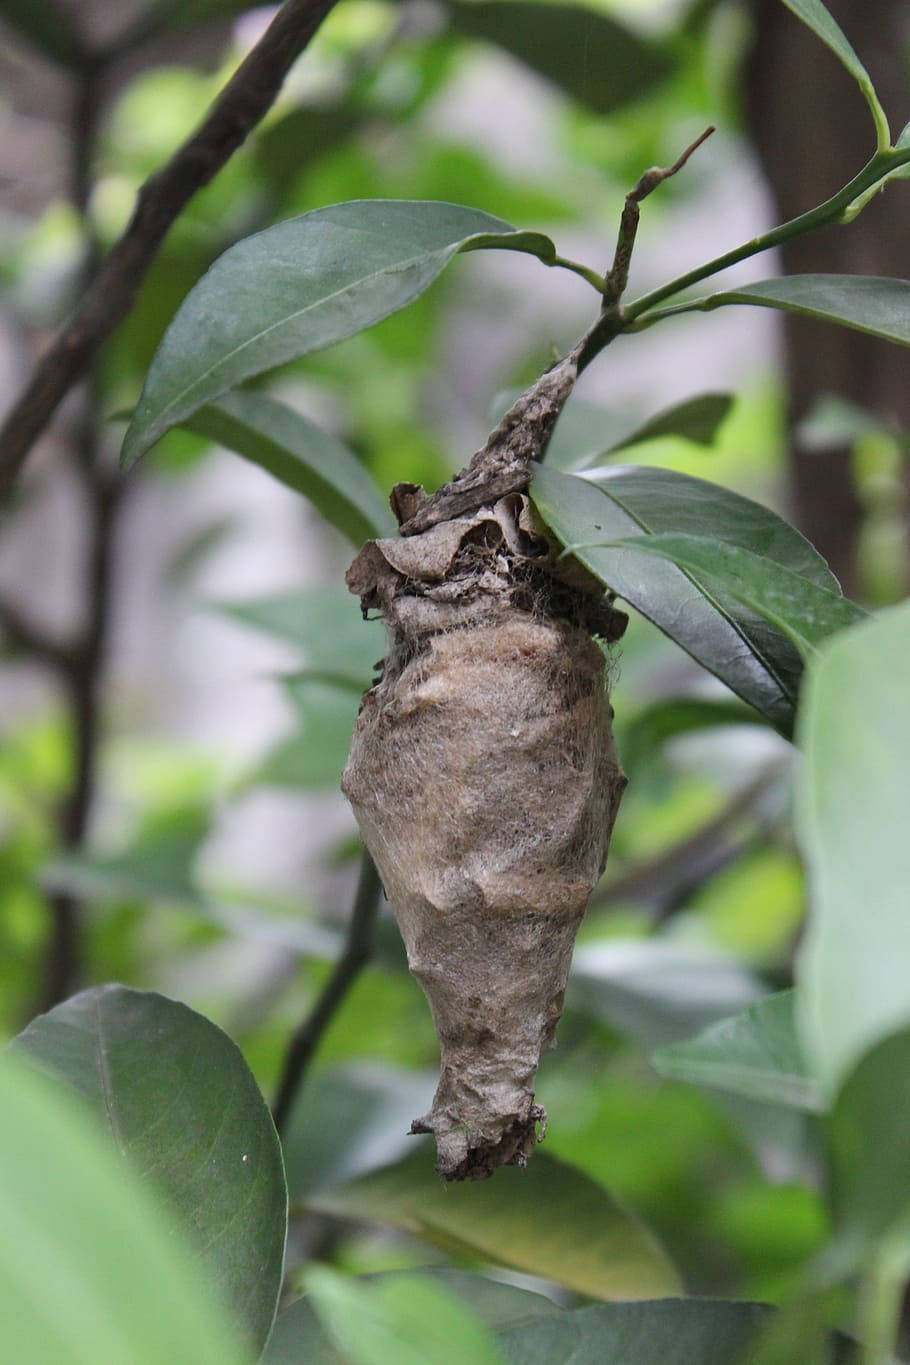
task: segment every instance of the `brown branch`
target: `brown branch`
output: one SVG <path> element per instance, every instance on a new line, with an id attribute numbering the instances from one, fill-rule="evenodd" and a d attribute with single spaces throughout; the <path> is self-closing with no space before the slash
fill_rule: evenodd
<path id="1" fill-rule="evenodd" d="M 39 362 L 0 430 L 0 499 L 8 493 L 31 447 L 66 393 L 87 370 L 96 352 L 129 313 L 143 279 L 171 225 L 195 193 L 209 182 L 271 107 L 292 64 L 306 46 L 336 0 L 286 0 L 260 41 L 249 53 L 216 100 L 197 132 L 140 189 L 132 219 L 102 264 L 76 310 Z"/>
<path id="2" fill-rule="evenodd" d="M 681 155 L 670 168 L 653 167 L 646 171 L 626 197 L 612 266 L 606 278 L 603 300 L 603 308 L 605 312 L 616 308 L 627 286 L 630 263 L 640 216 L 640 203 L 655 189 L 666 180 L 676 175 L 685 165 L 691 156 L 716 129 L 710 125 Z"/>
<path id="3" fill-rule="evenodd" d="M 283 1131 L 321 1038 L 351 986 L 372 955 L 374 929 L 381 899 L 382 888 L 378 873 L 370 855 L 363 851 L 359 879 L 344 949 L 312 1011 L 292 1036 L 287 1051 L 273 1109 L 273 1117 L 279 1133 Z"/>

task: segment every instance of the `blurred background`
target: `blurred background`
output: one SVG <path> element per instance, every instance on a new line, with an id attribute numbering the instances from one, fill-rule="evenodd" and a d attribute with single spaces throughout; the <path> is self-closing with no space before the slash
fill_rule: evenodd
<path id="1" fill-rule="evenodd" d="M 342 0 L 295 68 L 268 119 L 173 227 L 130 316 L 35 450 L 0 527 L 0 1028 L 5 1036 L 79 986 L 114 979 L 174 995 L 217 1020 L 241 1045 L 267 1095 L 273 1091 L 289 1036 L 315 998 L 341 945 L 356 881 L 356 829 L 337 787 L 360 689 L 384 646 L 342 587 L 352 548 L 299 497 L 258 468 L 186 432 L 171 433 L 128 480 L 115 476 L 119 441 L 157 343 L 187 290 L 226 246 L 273 221 L 341 200 L 376 197 L 452 200 L 553 235 L 562 254 L 607 268 L 625 193 L 650 164 L 668 165 L 711 122 L 719 130 L 680 175 L 647 200 L 631 275 L 634 296 L 833 194 L 874 151 L 872 127 L 852 80 L 777 0 L 606 0 L 574 17 L 576 40 L 547 43 L 528 62 L 508 25 L 481 25 L 474 5 Z M 650 1220 L 697 1291 L 777 1298 L 826 1235 L 808 1119 L 660 1082 L 647 1065 L 648 1046 L 685 1036 L 788 980 L 805 898 L 789 817 L 791 749 L 759 721 L 698 706 L 725 693 L 648 623 L 634 619 L 616 656 L 614 702 L 620 751 L 630 779 L 607 872 L 584 927 L 558 1053 L 544 1064 L 538 1089 L 551 1117 L 547 1148 L 606 1184 Z M 6 408 L 103 253 L 124 227 L 139 185 L 179 146 L 275 11 L 222 0 L 146 5 L 112 0 L 0 1 L 0 411 Z M 779 509 L 815 542 L 852 596 L 879 606 L 908 592 L 909 390 L 903 352 L 859 335 L 753 309 L 731 309 L 618 340 L 586 373 L 572 405 L 595 451 L 599 424 L 642 418 L 704 392 L 732 394 L 728 416 L 698 442 L 661 438 L 620 454 L 713 480 Z M 355 450 L 385 493 L 399 479 L 437 486 L 483 442 L 501 393 L 532 379 L 589 324 L 595 303 L 585 283 L 525 256 L 476 253 L 459 260 L 415 305 L 365 334 L 273 374 L 268 386 Z M 287 1146 L 293 1197 L 405 1153 L 408 1121 L 429 1104 L 437 1052 L 430 1017 L 387 915 L 378 952 L 331 1023 Z M 898 190 L 875 199 L 851 232 L 835 228 L 737 268 L 730 281 L 809 269 L 906 275 L 906 204 Z M 899 128 L 910 88 L 910 24 L 903 0 L 844 0 L 831 4 Z M 360 1230 L 332 1240 L 332 1256 L 360 1270 L 425 1262 L 425 1246 Z M 68 29 L 109 59 L 80 73 L 68 64 Z M 325 1228 L 301 1221 L 290 1267 L 324 1244 Z"/>

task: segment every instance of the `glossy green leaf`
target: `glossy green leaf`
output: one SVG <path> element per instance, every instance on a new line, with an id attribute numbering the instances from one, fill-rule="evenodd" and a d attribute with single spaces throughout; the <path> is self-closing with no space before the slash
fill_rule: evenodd
<path id="1" fill-rule="evenodd" d="M 220 1029 L 189 1008 L 158 995 L 110 985 L 85 991 L 34 1020 L 13 1042 L 12 1050 L 75 1092 L 140 1181 L 148 1183 L 171 1208 L 249 1344 L 258 1351 L 265 1344 L 274 1316 L 282 1277 L 287 1199 L 280 1148 L 268 1109 L 238 1048 Z"/>
<path id="2" fill-rule="evenodd" d="M 185 424 L 189 429 L 237 453 L 262 468 L 291 489 L 309 499 L 320 513 L 358 548 L 367 539 L 397 534 L 397 522 L 364 466 L 342 441 L 323 431 L 286 404 L 255 391 L 237 390 L 194 413 Z"/>
<path id="3" fill-rule="evenodd" d="M 496 43 L 597 113 L 607 114 L 640 97 L 671 72 L 672 64 L 668 51 L 621 25 L 601 11 L 578 5 L 551 3 L 527 3 L 523 0 L 446 0 L 454 30 L 466 36 Z"/>
<path id="4" fill-rule="evenodd" d="M 414 1284 L 419 1288 L 426 1282 L 442 1288 L 463 1303 L 482 1322 L 491 1327 L 500 1329 L 514 1322 L 537 1319 L 561 1314 L 561 1310 L 543 1295 L 496 1281 L 478 1273 L 446 1269 L 433 1268 L 419 1271 L 389 1272 L 380 1275 L 361 1277 L 360 1285 L 399 1283 L 406 1289 Z M 263 1359 L 263 1365 L 347 1365 L 345 1359 L 332 1343 L 313 1307 L 311 1296 L 293 1303 L 279 1315 Z"/>
<path id="5" fill-rule="evenodd" d="M 553 468 L 570 471 L 589 467 L 599 459 L 619 450 L 662 437 L 682 438 L 699 445 L 709 446 L 714 440 L 719 427 L 729 412 L 733 399 L 728 393 L 712 393 L 698 396 L 667 408 L 645 420 L 613 413 L 596 405 L 571 398 L 558 419 L 546 451 L 546 463 Z"/>
<path id="6" fill-rule="evenodd" d="M 357 599 L 342 587 L 320 587 L 293 591 L 266 598 L 212 604 L 214 609 L 244 624 L 272 635 L 297 647 L 302 653 L 306 673 L 334 680 L 362 692 L 369 686 L 377 664 L 384 656 L 386 645 L 384 626 L 377 620 L 364 621 Z"/>
<path id="7" fill-rule="evenodd" d="M 877 1043 L 848 1075 L 833 1107 L 829 1127 L 830 1155 L 835 1215 L 841 1234 L 854 1246 L 859 1260 L 887 1234 L 895 1233 L 906 1252 L 910 1252 L 910 1030 L 903 1030 Z"/>
<path id="8" fill-rule="evenodd" d="M 689 1037 L 692 1033 L 754 1002 L 762 990 L 758 978 L 731 957 L 714 949 L 662 939 L 609 939 L 600 943 L 580 945 L 575 952 L 567 999 L 573 1008 L 588 1013 L 649 1047 Z"/>
<path id="9" fill-rule="evenodd" d="M 666 1299 L 648 1302 L 596 1305 L 528 1324 L 516 1324 L 501 1331 L 499 1341 L 509 1365 L 697 1365 L 745 1365 L 747 1348 L 767 1318 L 769 1309 L 754 1303 L 696 1299 Z"/>
<path id="10" fill-rule="evenodd" d="M 128 1172 L 119 1156 L 62 1089 L 9 1055 L 0 1058 L 0 1286 L 3 1358 L 18 1365 L 97 1365 L 101 1362 L 159 1365 L 164 1361 L 192 1361 L 196 1365 L 239 1365 L 249 1359 L 233 1339 L 200 1267 L 158 1201 Z"/>
<path id="11" fill-rule="evenodd" d="M 810 915 L 798 962 L 801 1035 L 814 1071 L 830 1091 L 878 1040 L 910 1023 L 908 888 L 910 884 L 910 840 L 907 836 L 907 782 L 910 771 L 910 709 L 907 704 L 907 680 L 910 675 L 910 603 L 903 603 L 834 640 L 809 672 L 797 735 L 804 755 L 797 806 L 799 840 L 808 871 Z"/>
<path id="12" fill-rule="evenodd" d="M 513 1167 L 501 1169 L 490 1182 L 444 1185 L 435 1174 L 430 1150 L 425 1145 L 403 1162 L 311 1198 L 309 1207 L 325 1214 L 390 1224 L 439 1246 L 544 1277 L 596 1299 L 637 1298 L 677 1292 L 677 1277 L 667 1258 L 644 1227 L 614 1203 L 607 1191 L 574 1168 L 538 1152 L 524 1171 Z"/>
<path id="13" fill-rule="evenodd" d="M 784 1316 L 792 1310 L 784 1308 L 780 1315 L 791 1348 L 799 1340 L 801 1353 L 766 1351 L 766 1335 L 779 1316 L 765 1304 L 697 1298 L 589 1306 L 539 1322 L 513 1325 L 499 1333 L 499 1342 L 509 1365 L 856 1365 L 853 1344 L 841 1334 L 828 1333 L 824 1351 L 813 1355 L 807 1351 L 806 1334 Z M 810 1348 L 817 1344 L 818 1324 L 813 1314 Z"/>
<path id="14" fill-rule="evenodd" d="M 712 295 L 696 306 L 705 312 L 729 304 L 742 304 L 769 307 L 837 324 L 904 345 L 910 345 L 910 281 L 880 277 L 830 274 L 805 274 L 767 280 Z"/>
<path id="15" fill-rule="evenodd" d="M 298 717 L 298 729 L 275 748 L 266 758 L 250 780 L 279 786 L 308 790 L 331 789 L 338 790 L 359 705 L 359 696 L 348 686 L 340 686 L 304 675 L 285 680 L 285 688 Z"/>
<path id="16" fill-rule="evenodd" d="M 663 1047 L 653 1053 L 651 1061 L 658 1073 L 666 1078 L 720 1089 L 730 1093 L 817 1113 L 824 1107 L 820 1091 L 807 1070 L 796 1029 L 794 1010 L 795 992 L 785 991 L 765 998 L 748 1007 L 744 1012 L 711 1025 L 695 1038 Z"/>
<path id="17" fill-rule="evenodd" d="M 582 479 L 539 466 L 530 492 L 543 519 L 564 545 L 669 533 L 709 534 L 719 541 L 746 546 L 829 591 L 839 591 L 835 578 L 807 540 L 769 509 L 711 483 L 660 469 L 615 466 L 587 472 Z M 735 598 L 666 561 L 627 550 L 585 548 L 575 556 L 600 579 L 786 734 L 790 732 L 802 669 L 799 654 L 787 638 Z"/>
<path id="18" fill-rule="evenodd" d="M 429 1277 L 380 1277 L 370 1280 L 347 1278 L 325 1267 L 312 1267 L 307 1273 L 305 1283 L 310 1301 L 327 1335 L 349 1365 L 464 1365 L 502 1365 L 502 1358 L 489 1331 L 463 1302 Z M 297 1355 L 301 1365 L 309 1365 L 308 1357 Z"/>
<path id="19" fill-rule="evenodd" d="M 865 611 L 839 593 L 822 588 L 798 574 L 783 568 L 774 560 L 736 545 L 724 544 L 708 536 L 677 535 L 669 534 L 615 541 L 614 547 L 657 556 L 714 585 L 765 619 L 791 641 L 805 658 L 811 657 L 828 637 L 866 618 Z"/>
<path id="20" fill-rule="evenodd" d="M 787 7 L 827 45 L 857 82 L 868 103 L 879 133 L 879 150 L 886 148 L 890 141 L 887 120 L 876 95 L 867 71 L 836 21 L 820 0 L 783 0 Z"/>
<path id="21" fill-rule="evenodd" d="M 3 0 L 0 18 L 36 47 L 44 56 L 65 67 L 78 68 L 84 59 L 83 45 L 66 8 L 49 0 Z"/>
<path id="22" fill-rule="evenodd" d="M 456 253 L 483 248 L 502 248 L 531 253 L 552 264 L 556 253 L 551 240 L 539 234 L 517 232 L 504 221 L 473 209 L 445 203 L 384 200 L 365 200 L 335 205 L 291 219 L 242 240 L 223 254 L 185 299 L 156 353 L 123 444 L 122 461 L 128 468 L 171 427 L 186 422 L 195 412 L 250 377 L 354 335 L 398 311 L 424 292 Z"/>

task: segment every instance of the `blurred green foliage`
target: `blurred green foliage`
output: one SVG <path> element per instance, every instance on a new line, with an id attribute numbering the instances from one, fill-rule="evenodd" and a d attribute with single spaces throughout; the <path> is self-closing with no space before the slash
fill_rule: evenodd
<path id="1" fill-rule="evenodd" d="M 244 883 L 209 857 L 220 828 L 257 795 L 283 793 L 304 823 L 338 785 L 360 691 L 383 650 L 380 627 L 363 628 L 340 582 L 350 535 L 369 528 L 344 500 L 347 487 L 442 482 L 483 436 L 490 406 L 545 365 L 552 341 L 545 309 L 535 333 L 521 310 L 529 279 L 545 294 L 553 272 L 499 278 L 489 264 L 469 256 L 407 310 L 330 349 L 286 364 L 268 384 L 289 404 L 325 412 L 350 477 L 327 489 L 317 465 L 280 473 L 290 501 L 307 492 L 325 514 L 322 582 L 276 583 L 268 594 L 208 593 L 207 609 L 243 634 L 255 630 L 296 654 L 274 683 L 287 703 L 285 732 L 237 774 L 220 758 L 150 738 L 101 740 L 99 789 L 116 810 L 84 849 L 60 847 L 57 808 L 72 780 L 72 721 L 60 701 L 0 741 L 0 1029 L 12 1036 L 40 997 L 49 896 L 72 893 L 84 904 L 84 984 L 110 980 L 182 996 L 229 1030 L 267 1095 L 276 1083 L 289 1036 L 320 993 L 340 948 L 353 887 L 354 827 L 330 820 L 294 895 Z M 551 1130 L 530 1182 L 564 1170 L 568 1193 L 551 1215 L 570 1240 L 589 1236 L 584 1219 L 644 1219 L 694 1294 L 785 1302 L 815 1289 L 833 1218 L 822 1190 L 827 1141 L 833 1146 L 840 1237 L 852 1234 L 851 1198 L 864 1204 L 862 1112 L 888 1104 L 881 1056 L 875 1052 L 842 1095 L 827 1139 L 816 1118 L 775 1108 L 754 1093 L 660 1079 L 647 1058 L 652 1043 L 678 1044 L 765 994 L 790 985 L 807 896 L 790 813 L 790 746 L 695 667 L 653 626 L 636 617 L 612 663 L 618 742 L 633 778 L 582 940 L 585 950 L 555 1053 L 540 1070 Z M 737 4 L 684 7 L 612 2 L 571 16 L 607 66 L 612 25 L 622 26 L 615 61 L 637 61 L 634 83 L 581 67 L 556 42 L 536 44 L 532 76 L 502 29 L 505 4 L 455 4 L 427 25 L 409 6 L 350 0 L 328 19 L 264 124 L 174 225 L 127 321 L 103 352 L 97 401 L 104 416 L 133 407 L 162 334 L 188 291 L 225 248 L 255 230 L 333 202 L 375 197 L 452 200 L 568 241 L 593 242 L 607 264 L 623 196 L 647 165 L 669 163 L 709 117 L 722 127 L 715 158 L 703 156 L 648 204 L 640 251 L 653 271 L 663 235 L 748 152 L 737 92 L 749 21 Z M 314 1260 L 349 1272 L 429 1265 L 523 1270 L 564 1308 L 581 1308 L 591 1284 L 552 1255 L 517 1255 L 494 1211 L 519 1172 L 503 1172 L 491 1188 L 489 1239 L 429 1224 L 426 1205 L 443 1205 L 426 1152 L 378 1178 L 376 1170 L 407 1156 L 406 1123 L 429 1099 L 438 1045 L 392 923 L 383 923 L 375 956 L 331 1021 L 285 1139 L 292 1217 L 286 1275 L 311 1298 L 298 1315 L 326 1360 L 429 1359 L 394 1353 L 395 1333 L 470 1330 L 471 1361 L 532 1360 L 505 1310 L 459 1318 L 444 1287 L 420 1293 L 304 1269 Z M 203 70 L 171 44 L 162 65 L 153 48 L 104 110 L 89 213 L 91 232 L 106 247 L 122 229 L 138 187 L 196 124 L 237 57 L 239 38 L 217 31 Z M 756 368 L 728 411 L 724 397 L 615 458 L 706 479 L 772 506 L 781 502 L 785 403 L 779 379 Z M 832 402 L 811 416 L 803 440 L 848 439 L 864 504 L 862 577 L 872 606 L 900 600 L 907 588 L 903 503 L 907 434 Z M 71 307 L 83 229 L 61 196 L 13 231 L 2 274 L 4 301 L 18 327 L 47 328 Z M 539 155 L 513 154 L 451 114 L 512 84 L 546 136 Z M 136 479 L 186 482 L 214 458 L 212 421 L 169 433 Z M 604 413 L 600 451 L 587 451 L 581 402 L 576 416 L 584 455 L 599 453 L 671 404 L 654 392 Z M 74 39 L 42 21 L 39 3 L 3 14 L 56 63 L 74 61 Z M 162 590 L 179 594 L 233 530 L 213 517 Z M 190 24 L 243 10 L 241 5 L 152 6 L 153 19 Z M 587 317 L 571 281 L 557 328 L 560 346 Z M 902 1145 L 873 1193 L 879 1216 L 907 1167 Z M 532 1206 L 509 1214 L 516 1246 L 540 1236 Z M 856 1321 L 849 1294 L 818 1311 L 826 1325 Z M 111 694 L 104 709 L 129 734 L 131 698 Z M 635 980 L 611 963 L 610 947 L 635 952 Z M 610 1326 L 578 1318 L 579 1351 Z M 376 1324 L 365 1345 L 350 1336 L 354 1314 Z M 657 1252 L 654 1296 L 673 1289 Z M 304 1359 L 284 1351 L 283 1323 L 267 1360 Z M 533 8 L 545 34 L 559 17 L 542 5 Z M 495 338 L 474 362 L 464 356 L 487 331 Z M 768 1361 L 792 1359 L 769 1338 Z M 479 396 L 476 411 L 459 408 L 464 391 Z M 734 1314 L 730 1351 L 746 1330 Z M 904 1254 L 906 1217 L 892 1233 Z M 9 640 L 9 670 L 24 662 Z M 894 915 L 906 920 L 906 883 Z M 906 1036 L 889 1045 L 906 1059 Z"/>

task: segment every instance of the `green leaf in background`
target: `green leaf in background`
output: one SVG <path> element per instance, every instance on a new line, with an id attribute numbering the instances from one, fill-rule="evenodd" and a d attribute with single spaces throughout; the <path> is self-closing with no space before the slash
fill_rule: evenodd
<path id="1" fill-rule="evenodd" d="M 538 1153 L 525 1170 L 504 1167 L 490 1182 L 444 1185 L 434 1173 L 429 1149 L 425 1145 L 403 1162 L 310 1198 L 309 1209 L 338 1217 L 387 1223 L 444 1248 L 541 1276 L 596 1299 L 638 1298 L 679 1292 L 675 1270 L 649 1232 L 632 1216 L 617 1206 L 606 1190 L 574 1168 Z"/>
<path id="2" fill-rule="evenodd" d="M 664 409 L 646 420 L 614 413 L 593 404 L 571 398 L 558 419 L 546 451 L 546 464 L 567 472 L 588 467 L 598 460 L 618 450 L 663 437 L 682 438 L 702 446 L 711 446 L 734 401 L 730 394 L 710 392 Z"/>
<path id="3" fill-rule="evenodd" d="M 62 1083 L 83 1100 L 118 1152 L 141 1182 L 147 1182 L 172 1209 L 224 1303 L 252 1347 L 261 1351 L 273 1320 L 282 1278 L 287 1199 L 280 1148 L 268 1109 L 238 1048 L 220 1029 L 189 1008 L 158 995 L 110 985 L 85 991 L 34 1020 L 11 1044 L 12 1051 Z"/>
<path id="4" fill-rule="evenodd" d="M 758 978 L 730 956 L 712 948 L 660 939 L 613 939 L 579 946 L 574 953 L 568 996 L 570 1006 L 597 1018 L 649 1047 L 691 1036 L 693 1032 L 754 1002 L 762 989 Z"/>
<path id="5" fill-rule="evenodd" d="M 729 304 L 755 305 L 773 308 L 837 324 L 904 345 L 910 345 L 910 281 L 883 277 L 828 274 L 804 274 L 763 281 L 712 295 L 695 305 L 699 311 L 710 311 Z"/>
<path id="6" fill-rule="evenodd" d="M 496 43 L 597 113 L 607 114 L 640 97 L 671 72 L 673 63 L 667 50 L 620 24 L 601 11 L 579 5 L 548 3 L 526 3 L 522 0 L 446 0 L 454 30 L 466 36 Z"/>
<path id="7" fill-rule="evenodd" d="M 829 1126 L 831 1170 L 836 1221 L 842 1236 L 860 1259 L 889 1233 L 895 1233 L 906 1254 L 910 1252 L 910 1055 L 910 1030 L 888 1036 L 865 1055 L 846 1079 L 833 1107 Z"/>
<path id="8" fill-rule="evenodd" d="M 798 574 L 783 568 L 772 558 L 757 554 L 739 546 L 719 542 L 712 537 L 668 534 L 614 541 L 611 546 L 664 558 L 686 571 L 710 582 L 765 619 L 791 641 L 805 658 L 812 657 L 828 637 L 865 619 L 868 613 L 840 594 L 821 587 Z"/>
<path id="9" fill-rule="evenodd" d="M 667 1299 L 649 1302 L 596 1305 L 527 1324 L 516 1324 L 501 1331 L 500 1344 L 509 1365 L 722 1365 L 744 1365 L 749 1358 L 744 1352 L 769 1315 L 768 1308 L 754 1303 L 693 1299 Z"/>
<path id="10" fill-rule="evenodd" d="M 906 436 L 886 416 L 830 393 L 820 395 L 803 418 L 797 423 L 794 433 L 801 451 L 827 450 L 834 446 L 850 447 L 864 436 L 882 433 L 906 440 Z"/>
<path id="11" fill-rule="evenodd" d="M 249 780 L 272 785 L 307 790 L 332 789 L 338 791 L 359 704 L 359 697 L 353 689 L 304 675 L 283 680 L 285 690 L 297 714 L 298 728 L 290 737 L 280 743 L 265 759 Z"/>
<path id="12" fill-rule="evenodd" d="M 839 587 L 824 562 L 806 539 L 769 509 L 711 483 L 661 469 L 620 465 L 587 472 L 583 478 L 562 474 L 545 466 L 537 466 L 531 493 L 542 518 L 564 545 L 669 533 L 710 533 L 719 541 L 747 546 L 825 589 L 836 593 Z M 585 548 L 575 554 L 586 567 L 784 733 L 790 733 L 802 669 L 800 658 L 790 641 L 744 604 L 670 563 L 625 550 Z"/>
<path id="13" fill-rule="evenodd" d="M 434 1074 L 373 1062 L 366 1064 L 351 1064 L 324 1071 L 309 1080 L 291 1114 L 281 1137 L 291 1202 L 300 1200 L 312 1191 L 340 1184 L 374 1169 L 391 1164 L 410 1152 L 414 1142 L 409 1132 L 412 1117 L 420 1111 L 435 1082 Z M 326 1115 L 332 1115 L 332 1125 L 326 1125 Z"/>
<path id="14" fill-rule="evenodd" d="M 9 1055 L 0 1058 L 0 1263 L 0 1312 L 4 1359 L 19 1365 L 95 1365 L 101 1362 L 159 1365 L 164 1361 L 192 1361 L 196 1365 L 240 1365 L 248 1359 L 235 1342 L 198 1265 L 160 1206 L 62 1089 Z"/>
<path id="15" fill-rule="evenodd" d="M 351 1365 L 465 1365 L 503 1365 L 492 1335 L 464 1303 L 428 1277 L 384 1277 L 369 1282 L 343 1276 L 325 1267 L 314 1266 L 307 1272 L 305 1280 L 308 1296 L 327 1334 Z M 309 1365 L 308 1357 L 301 1354 L 296 1359 Z"/>
<path id="16" fill-rule="evenodd" d="M 891 144 L 887 120 L 867 71 L 836 21 L 820 0 L 782 0 L 785 5 L 827 45 L 857 82 L 871 110 L 878 135 L 879 150 L 883 150 Z"/>
<path id="17" fill-rule="evenodd" d="M 433 1268 L 417 1271 L 391 1272 L 362 1278 L 354 1284 L 368 1286 L 396 1284 L 396 1297 L 413 1285 L 420 1291 L 423 1285 L 440 1286 L 469 1309 L 476 1318 L 490 1327 L 499 1329 L 512 1323 L 560 1314 L 562 1310 L 542 1295 L 499 1282 L 479 1273 Z M 332 1343 L 312 1306 L 312 1298 L 308 1296 L 293 1303 L 279 1315 L 263 1359 L 263 1365 L 348 1365 L 348 1361 Z M 424 1359 L 428 1365 L 444 1357 L 426 1355 Z M 392 1356 L 389 1365 L 397 1365 L 398 1356 Z M 470 1358 L 463 1354 L 466 1365 Z"/>
<path id="18" fill-rule="evenodd" d="M 10 25 L 39 50 L 44 56 L 65 67 L 78 68 L 84 59 L 83 45 L 65 7 L 47 0 L 4 0 L 0 17 L 4 23 Z"/>
<path id="19" fill-rule="evenodd" d="M 907 830 L 907 776 L 910 771 L 910 708 L 907 703 L 910 668 L 910 602 L 888 610 L 833 641 L 809 672 L 797 736 L 804 758 L 798 791 L 797 831 L 808 874 L 810 911 L 806 935 L 798 958 L 799 1020 L 808 1058 L 826 1091 L 833 1092 L 842 1078 L 878 1040 L 910 1023 L 910 994 L 907 965 L 910 960 L 910 841 Z"/>
<path id="20" fill-rule="evenodd" d="M 343 587 L 319 587 L 292 591 L 267 598 L 210 604 L 213 609 L 238 621 L 296 646 L 302 652 L 306 674 L 331 679 L 360 691 L 368 688 L 376 666 L 386 652 L 385 627 L 377 620 L 364 621 L 357 600 Z"/>
<path id="21" fill-rule="evenodd" d="M 446 203 L 385 200 L 364 200 L 330 206 L 278 224 L 243 240 L 224 253 L 184 300 L 155 355 L 123 445 L 122 461 L 128 468 L 167 431 L 244 380 L 358 333 L 401 309 L 424 292 L 457 253 L 482 248 L 501 248 L 529 252 L 552 264 L 556 260 L 553 242 L 539 234 L 518 232 L 502 220 L 476 210 Z"/>
<path id="22" fill-rule="evenodd" d="M 339 103 L 322 106 L 302 105 L 268 123 L 257 132 L 251 144 L 257 168 L 265 180 L 278 192 L 286 189 L 289 184 L 317 159 L 329 154 L 368 121 L 366 115 L 360 110 Z"/>
<path id="23" fill-rule="evenodd" d="M 663 698 L 648 707 L 622 726 L 620 748 L 624 769 L 631 775 L 636 767 L 651 760 L 668 742 L 688 735 L 722 727 L 745 725 L 763 725 L 767 722 L 759 713 L 735 700 L 682 696 Z"/>
<path id="24" fill-rule="evenodd" d="M 320 429 L 288 405 L 255 391 L 237 390 L 195 412 L 185 424 L 189 429 L 243 456 L 313 503 L 317 510 L 358 548 L 366 539 L 397 534 L 397 523 L 365 467 L 342 441 Z"/>
<path id="25" fill-rule="evenodd" d="M 727 1092 L 811 1112 L 820 1112 L 824 1105 L 819 1089 L 807 1070 L 797 1034 L 794 1014 L 795 992 L 785 991 L 767 997 L 748 1007 L 744 1012 L 711 1025 L 695 1038 L 663 1047 L 652 1053 L 651 1062 L 658 1073 L 668 1079 L 717 1088 Z"/>

